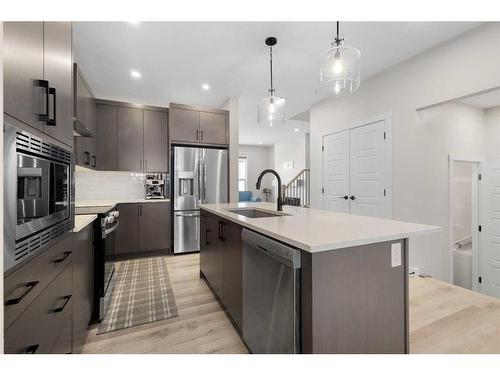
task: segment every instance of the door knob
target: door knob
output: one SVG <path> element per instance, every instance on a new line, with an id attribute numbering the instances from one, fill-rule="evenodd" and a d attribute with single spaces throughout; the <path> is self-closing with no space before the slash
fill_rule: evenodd
<path id="1" fill-rule="evenodd" d="M 350 198 L 346 195 L 344 196 L 339 197 L 339 198 L 347 200 L 348 199 Z"/>
<path id="2" fill-rule="evenodd" d="M 349 198 L 352 200 L 355 200 L 356 198 L 356 197 L 351 195 Z"/>

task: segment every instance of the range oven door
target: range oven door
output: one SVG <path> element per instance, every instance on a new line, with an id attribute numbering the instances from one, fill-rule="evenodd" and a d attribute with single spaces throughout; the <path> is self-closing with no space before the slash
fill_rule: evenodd
<path id="1" fill-rule="evenodd" d="M 119 225 L 119 221 L 116 220 L 104 226 L 97 224 L 99 229 L 99 236 L 96 242 L 94 257 L 94 265 L 95 275 L 94 279 L 95 285 L 94 307 L 95 305 L 93 320 L 98 322 L 103 319 L 108 306 L 110 302 L 116 276 L 115 271 L 116 253 L 115 236 L 115 232 Z"/>

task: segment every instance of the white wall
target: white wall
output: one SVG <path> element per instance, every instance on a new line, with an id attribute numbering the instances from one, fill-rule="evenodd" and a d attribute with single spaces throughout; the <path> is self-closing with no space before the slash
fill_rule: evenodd
<path id="1" fill-rule="evenodd" d="M 240 99 L 231 97 L 220 107 L 230 112 L 229 125 L 229 167 L 229 202 L 238 202 L 238 166 L 239 144 L 239 125 L 240 121 L 239 100 Z"/>
<path id="2" fill-rule="evenodd" d="M 486 136 L 486 144 L 487 160 L 497 161 L 500 160 L 500 106 L 495 107 L 491 108 L 485 110 Z"/>
<path id="3" fill-rule="evenodd" d="M 472 235 L 472 183 L 473 173 L 472 162 L 454 161 L 453 166 L 452 185 L 453 183 L 453 211 L 453 242 L 461 240 Z"/>
<path id="4" fill-rule="evenodd" d="M 257 190 L 255 185 L 260 174 L 265 169 L 274 168 L 274 163 L 273 147 L 249 146 L 239 145 L 239 153 L 247 156 L 247 190 L 250 190 L 254 196 L 260 197 L 265 202 L 265 197 L 261 190 L 264 188 L 272 188 L 272 181 L 273 177 L 269 174 L 263 177 L 261 189 Z"/>
<path id="5" fill-rule="evenodd" d="M 442 128 L 431 121 L 425 122 L 423 118 L 431 112 L 416 112 L 418 108 L 500 86 L 500 23 L 488 23 L 383 72 L 362 82 L 361 87 L 354 95 L 338 99 L 326 99 L 312 106 L 310 115 L 312 187 L 312 207 L 321 207 L 321 135 L 387 112 L 392 114 L 393 196 L 393 217 L 397 219 L 446 226 L 448 221 L 447 153 L 479 153 L 478 144 L 469 140 L 468 135 L 480 133 L 480 129 L 469 129 L 463 120 L 460 126 L 466 133 L 453 132 L 453 126 L 450 122 Z M 415 239 L 410 242 L 410 264 L 419 267 L 421 272 L 426 272 L 442 279 L 447 278 L 448 266 L 446 259 L 447 245 L 447 229 L 439 234 Z M 461 120 L 458 116 L 453 118 L 455 124 Z"/>
<path id="6" fill-rule="evenodd" d="M 282 141 L 274 144 L 274 161 L 275 169 L 281 177 L 283 184 L 286 184 L 301 171 L 306 168 L 306 152 L 308 148 L 306 144 L 307 139 L 305 133 L 294 133 Z M 293 168 L 285 168 L 285 163 L 293 161 Z"/>

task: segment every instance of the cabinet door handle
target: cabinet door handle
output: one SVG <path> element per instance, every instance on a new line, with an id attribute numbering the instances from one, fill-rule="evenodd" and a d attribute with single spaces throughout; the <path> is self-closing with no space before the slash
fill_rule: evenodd
<path id="1" fill-rule="evenodd" d="M 147 159 L 145 159 L 145 165 L 144 169 L 147 173 Z"/>
<path id="2" fill-rule="evenodd" d="M 32 345 L 27 347 L 25 353 L 28 354 L 35 354 L 37 351 L 39 347 L 39 344 L 35 344 L 37 345 Z"/>
<path id="3" fill-rule="evenodd" d="M 51 94 L 53 97 L 53 117 L 51 120 L 50 116 L 46 122 L 48 126 L 56 126 L 56 100 L 57 102 L 56 95 L 56 89 L 50 86 L 48 90 L 47 101 L 49 98 Z"/>
<path id="4" fill-rule="evenodd" d="M 63 253 L 63 257 L 59 258 L 55 260 L 54 259 L 54 263 L 60 263 L 62 262 L 69 257 L 72 253 L 71 251 L 68 251 Z"/>
<path id="5" fill-rule="evenodd" d="M 206 245 L 210 245 L 210 243 L 208 239 L 208 235 L 210 231 L 208 228 L 205 233 L 205 241 Z"/>
<path id="6" fill-rule="evenodd" d="M 27 288 L 21 296 L 19 297 L 7 300 L 5 303 L 6 306 L 10 305 L 14 305 L 20 303 L 34 288 L 39 282 L 40 281 L 31 281 L 33 282 L 29 282 L 24 286 Z"/>
<path id="7" fill-rule="evenodd" d="M 347 200 L 349 199 L 349 196 L 346 195 L 344 196 L 339 197 L 339 198 Z"/>
<path id="8" fill-rule="evenodd" d="M 224 237 L 224 224 L 225 226 L 224 222 L 219 222 L 219 239 L 222 241 L 226 241 L 226 239 Z"/>
<path id="9" fill-rule="evenodd" d="M 54 309 L 54 313 L 57 313 L 62 312 L 70 300 L 72 296 L 73 295 L 67 295 L 62 298 L 65 300 L 65 301 L 62 306 Z"/>
<path id="10" fill-rule="evenodd" d="M 196 133 L 196 140 L 199 140 L 199 130 L 197 130 Z"/>
<path id="11" fill-rule="evenodd" d="M 96 165 L 96 156 L 94 155 L 93 154 L 92 159 L 93 160 L 92 167 L 94 167 L 95 169 Z"/>
<path id="12" fill-rule="evenodd" d="M 49 113 L 49 82 L 46 80 L 36 80 L 36 86 L 40 87 L 45 89 L 45 113 L 39 113 L 38 116 L 39 121 L 44 121 L 44 122 L 48 121 Z"/>
<path id="13" fill-rule="evenodd" d="M 204 132 L 202 129 L 201 134 L 201 139 L 203 142 L 204 138 Z"/>
<path id="14" fill-rule="evenodd" d="M 84 152 L 85 157 L 84 164 L 86 165 L 90 165 L 90 153 L 87 151 Z"/>
<path id="15" fill-rule="evenodd" d="M 356 197 L 352 195 L 348 198 L 350 198 L 350 200 L 355 200 L 356 198 Z"/>

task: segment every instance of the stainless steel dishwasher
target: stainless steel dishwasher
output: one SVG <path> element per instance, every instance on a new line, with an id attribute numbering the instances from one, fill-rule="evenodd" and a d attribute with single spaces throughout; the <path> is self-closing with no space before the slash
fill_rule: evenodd
<path id="1" fill-rule="evenodd" d="M 252 231 L 244 229 L 242 233 L 243 245 L 243 324 L 242 329 L 243 339 L 252 353 L 300 353 L 300 250 L 288 246 Z"/>

